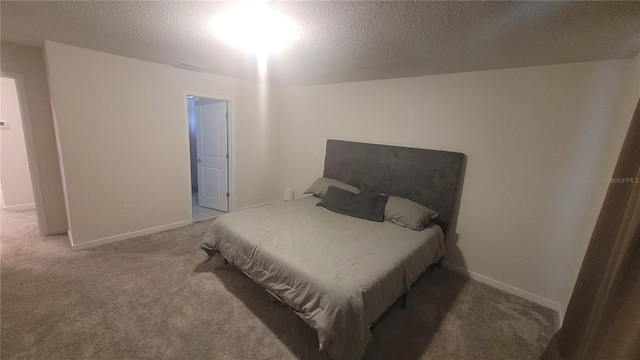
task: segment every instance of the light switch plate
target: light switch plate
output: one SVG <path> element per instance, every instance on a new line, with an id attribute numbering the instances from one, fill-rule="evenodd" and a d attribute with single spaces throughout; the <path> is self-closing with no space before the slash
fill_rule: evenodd
<path id="1" fill-rule="evenodd" d="M 7 121 L 2 120 L 1 122 L 0 120 L 0 128 L 3 129 L 9 129 L 9 122 Z"/>

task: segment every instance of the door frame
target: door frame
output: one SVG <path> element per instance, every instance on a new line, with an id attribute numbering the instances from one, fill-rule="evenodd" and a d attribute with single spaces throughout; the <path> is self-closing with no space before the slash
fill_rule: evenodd
<path id="1" fill-rule="evenodd" d="M 227 185 L 229 194 L 228 203 L 228 213 L 235 209 L 234 193 L 235 185 L 235 169 L 234 165 L 235 159 L 235 151 L 233 138 L 235 123 L 233 120 L 235 112 L 235 99 L 232 97 L 207 93 L 199 91 L 184 91 L 182 98 L 184 119 L 185 119 L 183 126 L 185 143 L 185 173 L 187 177 L 187 186 L 185 190 L 185 199 L 188 199 L 188 209 L 190 215 L 189 219 L 193 222 L 192 199 L 190 156 L 189 122 L 187 96 L 193 96 L 226 101 L 229 117 L 227 120 L 227 151 L 229 155 L 229 159 L 227 163 L 227 179 L 228 177 Z"/>
<path id="2" fill-rule="evenodd" d="M 28 163 L 34 197 L 34 201 L 36 210 L 39 232 L 41 236 L 49 235 L 44 207 L 43 197 L 40 179 L 40 175 L 37 160 L 31 120 L 29 112 L 27 95 L 23 75 L 19 73 L 0 71 L 0 77 L 2 77 L 14 79 L 16 85 L 24 136 L 25 140 Z"/>

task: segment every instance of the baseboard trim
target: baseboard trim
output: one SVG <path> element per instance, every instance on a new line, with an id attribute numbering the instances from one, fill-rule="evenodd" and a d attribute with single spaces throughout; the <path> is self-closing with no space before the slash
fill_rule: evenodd
<path id="1" fill-rule="evenodd" d="M 74 244 L 71 233 L 68 234 L 70 238 L 72 250 L 82 250 L 126 240 L 159 232 L 169 230 L 188 225 L 192 223 L 190 220 L 185 220 L 178 222 L 169 224 L 145 229 L 141 230 L 118 235 L 95 240 L 79 244 Z"/>
<path id="2" fill-rule="evenodd" d="M 252 205 L 248 206 L 233 210 L 234 211 L 242 210 L 259 207 L 273 204 L 282 202 L 283 201 L 279 201 L 275 200 L 277 201 L 271 201 L 263 203 Z"/>
<path id="3" fill-rule="evenodd" d="M 31 203 L 29 204 L 15 205 L 11 206 L 7 206 L 3 205 L 3 210 L 6 211 L 15 211 L 28 210 L 35 209 L 35 203 Z"/>
<path id="4" fill-rule="evenodd" d="M 550 300 L 526 291 L 501 282 L 495 280 L 444 261 L 443 266 L 448 269 L 461 274 L 485 284 L 533 302 L 557 312 L 558 316 L 558 324 L 561 324 L 562 320 L 562 308 L 559 303 Z"/>

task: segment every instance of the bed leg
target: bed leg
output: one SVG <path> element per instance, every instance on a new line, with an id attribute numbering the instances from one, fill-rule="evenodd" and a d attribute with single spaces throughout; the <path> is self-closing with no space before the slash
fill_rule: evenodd
<path id="1" fill-rule="evenodd" d="M 213 258 L 217 252 L 218 251 L 204 244 L 201 244 L 201 249 L 207 254 L 208 258 L 204 261 L 207 262 Z"/>

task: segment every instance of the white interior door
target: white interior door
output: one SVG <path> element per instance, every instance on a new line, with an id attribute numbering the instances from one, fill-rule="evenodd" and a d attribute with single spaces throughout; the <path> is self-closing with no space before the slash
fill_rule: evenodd
<path id="1" fill-rule="evenodd" d="M 222 211 L 228 211 L 228 163 L 227 130 L 227 102 L 220 102 L 211 104 L 196 106 L 196 135 L 198 183 L 198 202 L 200 206 L 211 208 Z"/>

